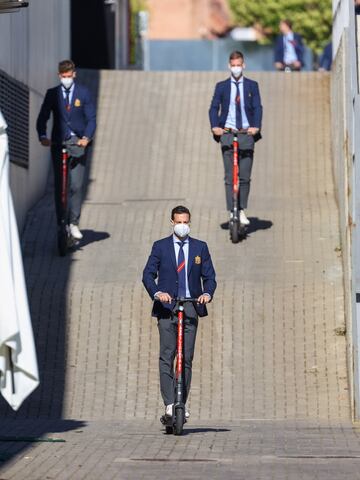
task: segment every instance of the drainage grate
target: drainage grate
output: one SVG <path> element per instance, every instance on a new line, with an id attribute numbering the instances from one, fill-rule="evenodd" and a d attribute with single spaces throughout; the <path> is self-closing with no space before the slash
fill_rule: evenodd
<path id="1" fill-rule="evenodd" d="M 10 160 L 14 163 L 23 167 L 27 168 L 29 161 L 29 90 L 26 86 L 14 79 L 4 72 L 0 70 L 0 108 L 8 125 L 8 129 Z"/>
<path id="2" fill-rule="evenodd" d="M 184 463 L 209 463 L 218 462 L 218 460 L 212 459 L 204 459 L 198 458 L 200 459 L 186 458 L 173 459 L 169 458 L 132 458 L 129 460 L 136 462 L 158 462 L 179 463 L 177 462 Z"/>
<path id="3" fill-rule="evenodd" d="M 283 456 L 277 456 L 277 458 L 282 459 L 312 459 L 329 460 L 333 459 L 337 460 L 342 459 L 360 459 L 360 455 L 285 455 Z"/>
<path id="4" fill-rule="evenodd" d="M 208 459 L 200 458 L 196 459 L 190 458 L 181 458 L 177 459 L 171 458 L 123 458 L 119 457 L 114 459 L 114 463 L 130 463 L 134 462 L 143 463 L 166 463 L 170 464 L 185 463 L 222 463 L 222 461 L 218 459 Z"/>

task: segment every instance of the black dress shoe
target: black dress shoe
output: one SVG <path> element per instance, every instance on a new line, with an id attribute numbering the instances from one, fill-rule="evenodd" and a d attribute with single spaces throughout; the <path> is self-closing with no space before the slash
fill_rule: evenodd
<path id="1" fill-rule="evenodd" d="M 226 222 L 225 222 L 220 225 L 221 229 L 225 230 L 229 230 L 229 221 L 228 221 Z"/>

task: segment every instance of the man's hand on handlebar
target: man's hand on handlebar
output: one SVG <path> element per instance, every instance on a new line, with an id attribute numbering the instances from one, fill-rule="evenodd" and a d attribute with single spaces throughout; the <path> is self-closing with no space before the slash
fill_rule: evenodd
<path id="1" fill-rule="evenodd" d="M 197 299 L 198 303 L 202 304 L 206 304 L 210 302 L 211 300 L 211 298 L 209 294 L 203 294 Z"/>
<path id="2" fill-rule="evenodd" d="M 222 136 L 224 132 L 224 130 L 220 127 L 215 127 L 211 129 L 213 130 L 212 131 L 214 135 L 218 136 Z"/>
<path id="3" fill-rule="evenodd" d="M 259 128 L 253 127 L 249 127 L 247 130 L 247 134 L 252 136 L 256 135 L 259 131 Z"/>
<path id="4" fill-rule="evenodd" d="M 167 293 L 161 292 L 157 292 L 154 298 L 159 301 L 160 301 L 164 303 L 171 303 L 173 300 L 171 296 Z M 210 302 L 211 301 L 211 297 L 210 295 L 205 293 L 198 297 L 197 302 L 197 303 L 202 304 L 206 304 Z"/>
<path id="5" fill-rule="evenodd" d="M 78 145 L 85 148 L 88 146 L 90 140 L 86 137 L 81 138 L 78 142 Z"/>
<path id="6" fill-rule="evenodd" d="M 42 146 L 47 147 L 51 146 L 51 140 L 46 137 L 44 137 L 40 139 L 40 142 Z"/>
<path id="7" fill-rule="evenodd" d="M 171 303 L 172 301 L 172 300 L 171 296 L 167 293 L 161 292 L 157 292 L 156 296 L 155 294 L 155 299 L 160 301 L 164 303 Z"/>

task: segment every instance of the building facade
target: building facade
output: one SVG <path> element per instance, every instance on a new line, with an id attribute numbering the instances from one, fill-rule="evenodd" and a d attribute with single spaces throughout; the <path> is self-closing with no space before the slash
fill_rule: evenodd
<path id="1" fill-rule="evenodd" d="M 37 117 L 46 89 L 57 83 L 57 62 L 70 56 L 70 0 L 30 0 L 29 8 L 23 8 L 17 12 L 0 14 L 0 106 L 9 125 L 11 170 L 10 177 L 12 191 L 19 228 L 22 229 L 28 209 L 44 194 L 50 165 L 50 152 L 39 144 L 35 127 Z"/>
<path id="2" fill-rule="evenodd" d="M 222 36 L 231 28 L 231 17 L 228 5 L 225 0 L 148 0 L 146 4 L 150 14 L 149 39 L 201 39 L 203 38 L 210 39 Z"/>

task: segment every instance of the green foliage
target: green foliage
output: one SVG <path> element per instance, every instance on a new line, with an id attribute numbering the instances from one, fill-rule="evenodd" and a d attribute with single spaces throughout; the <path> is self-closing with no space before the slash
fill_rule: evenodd
<path id="1" fill-rule="evenodd" d="M 137 33 L 138 35 L 137 29 L 138 25 L 137 20 L 138 13 L 143 10 L 147 10 L 146 0 L 130 0 L 130 60 L 129 58 L 130 65 L 135 65 L 137 60 Z"/>
<path id="2" fill-rule="evenodd" d="M 280 19 L 290 19 L 293 23 L 293 30 L 302 35 L 307 46 L 311 48 L 314 52 L 319 53 L 331 37 L 332 21 L 332 4 L 331 0 L 263 0 L 259 1 L 239 0 L 229 0 L 230 6 L 233 13 L 235 23 L 240 26 L 247 27 L 258 24 L 261 28 L 265 36 L 263 40 L 267 44 L 279 32 L 278 27 Z"/>

